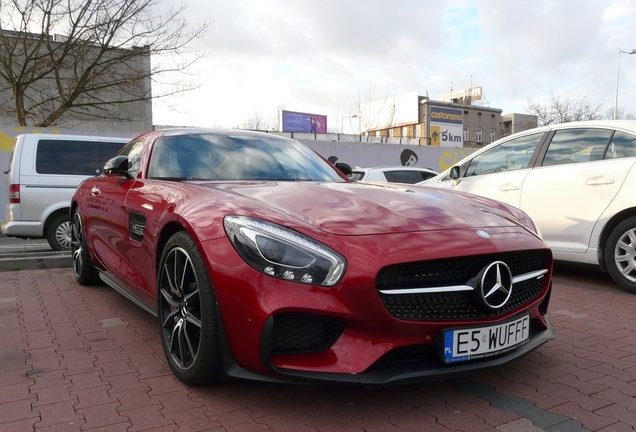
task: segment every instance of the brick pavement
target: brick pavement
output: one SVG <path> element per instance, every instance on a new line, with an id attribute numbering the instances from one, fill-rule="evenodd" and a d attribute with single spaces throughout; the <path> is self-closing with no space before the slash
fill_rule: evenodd
<path id="1" fill-rule="evenodd" d="M 175 379 L 164 360 L 155 319 L 106 286 L 82 287 L 75 282 L 69 268 L 0 272 L 0 393 L 0 431 L 26 431 L 324 431 L 506 431 L 631 431 L 636 423 L 636 297 L 617 290 L 609 291 L 577 286 L 565 279 L 556 281 L 550 313 L 558 338 L 511 365 L 464 379 L 435 383 L 374 389 L 327 385 L 283 385 L 232 380 L 207 388 L 189 388 Z"/>

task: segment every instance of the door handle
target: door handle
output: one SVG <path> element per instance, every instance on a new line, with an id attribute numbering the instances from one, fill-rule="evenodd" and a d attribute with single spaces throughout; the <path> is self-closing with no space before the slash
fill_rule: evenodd
<path id="1" fill-rule="evenodd" d="M 514 191 L 519 190 L 519 186 L 515 184 L 509 183 L 501 185 L 500 184 L 499 190 L 502 191 Z"/>
<path id="2" fill-rule="evenodd" d="M 588 185 L 594 186 L 595 185 L 610 185 L 614 183 L 614 179 L 609 177 L 603 176 L 594 176 L 596 177 L 591 177 L 587 179 L 585 184 Z"/>

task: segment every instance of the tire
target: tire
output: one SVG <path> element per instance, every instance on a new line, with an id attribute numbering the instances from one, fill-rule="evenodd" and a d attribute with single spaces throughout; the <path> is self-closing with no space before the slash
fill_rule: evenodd
<path id="1" fill-rule="evenodd" d="M 168 364 L 177 378 L 189 385 L 199 386 L 221 381 L 224 377 L 221 357 L 216 300 L 210 278 L 203 260 L 193 240 L 184 230 L 175 234 L 168 240 L 161 258 L 157 277 L 158 303 L 157 313 L 159 321 L 161 341 Z"/>
<path id="2" fill-rule="evenodd" d="M 47 240 L 52 249 L 56 251 L 71 250 L 71 222 L 66 214 L 55 217 L 47 229 Z"/>
<path id="3" fill-rule="evenodd" d="M 71 240 L 72 262 L 73 271 L 77 282 L 83 285 L 92 285 L 100 283 L 99 272 L 93 265 L 87 246 L 81 214 L 79 208 L 74 211 L 71 227 Z"/>
<path id="4" fill-rule="evenodd" d="M 636 294 L 636 216 L 632 216 L 623 221 L 613 229 L 608 239 L 605 249 L 605 259 L 607 268 L 614 281 L 623 288 L 632 293 Z"/>

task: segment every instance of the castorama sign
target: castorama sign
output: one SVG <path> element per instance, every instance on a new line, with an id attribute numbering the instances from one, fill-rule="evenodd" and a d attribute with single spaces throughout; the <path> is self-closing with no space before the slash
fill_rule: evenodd
<path id="1" fill-rule="evenodd" d="M 429 134 L 431 141 L 431 145 L 446 147 L 463 147 L 463 110 L 436 106 L 430 106 L 430 113 Z"/>
<path id="2" fill-rule="evenodd" d="M 280 130 L 283 132 L 296 132 L 319 133 L 327 133 L 327 116 L 307 113 L 294 112 L 282 110 L 280 118 L 281 122 Z"/>

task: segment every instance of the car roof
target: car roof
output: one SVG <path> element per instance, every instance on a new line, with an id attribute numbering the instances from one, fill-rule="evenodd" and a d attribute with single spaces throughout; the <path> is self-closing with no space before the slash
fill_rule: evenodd
<path id="1" fill-rule="evenodd" d="M 572 129 L 581 127 L 608 128 L 636 133 L 636 120 L 586 120 L 584 121 L 577 121 L 552 124 L 525 130 L 508 135 L 488 144 L 458 161 L 445 170 L 438 174 L 437 178 L 442 178 L 449 172 L 452 167 L 463 163 L 470 160 L 494 147 L 513 139 L 527 135 L 546 132 L 557 129 Z M 429 179 L 419 183 L 426 183 Z"/>
<path id="2" fill-rule="evenodd" d="M 165 136 L 176 136 L 199 135 L 203 134 L 208 135 L 231 136 L 239 136 L 266 137 L 273 139 L 290 140 L 289 138 L 274 133 L 237 129 L 225 129 L 203 128 L 165 128 L 158 131 Z"/>
<path id="3" fill-rule="evenodd" d="M 583 127 L 608 128 L 626 130 L 636 132 L 636 120 L 588 120 L 584 121 L 576 121 L 551 124 L 539 127 L 529 129 L 514 133 L 501 138 L 491 143 L 484 147 L 491 147 L 495 144 L 505 141 L 511 138 L 535 133 L 544 132 L 556 129 L 569 129 Z"/>
<path id="4" fill-rule="evenodd" d="M 425 167 L 411 166 L 405 166 L 397 165 L 395 166 L 382 166 L 363 168 L 356 167 L 353 171 L 364 172 L 368 172 L 374 170 L 386 171 L 387 170 L 407 170 L 418 171 L 437 172 L 430 168 Z"/>

